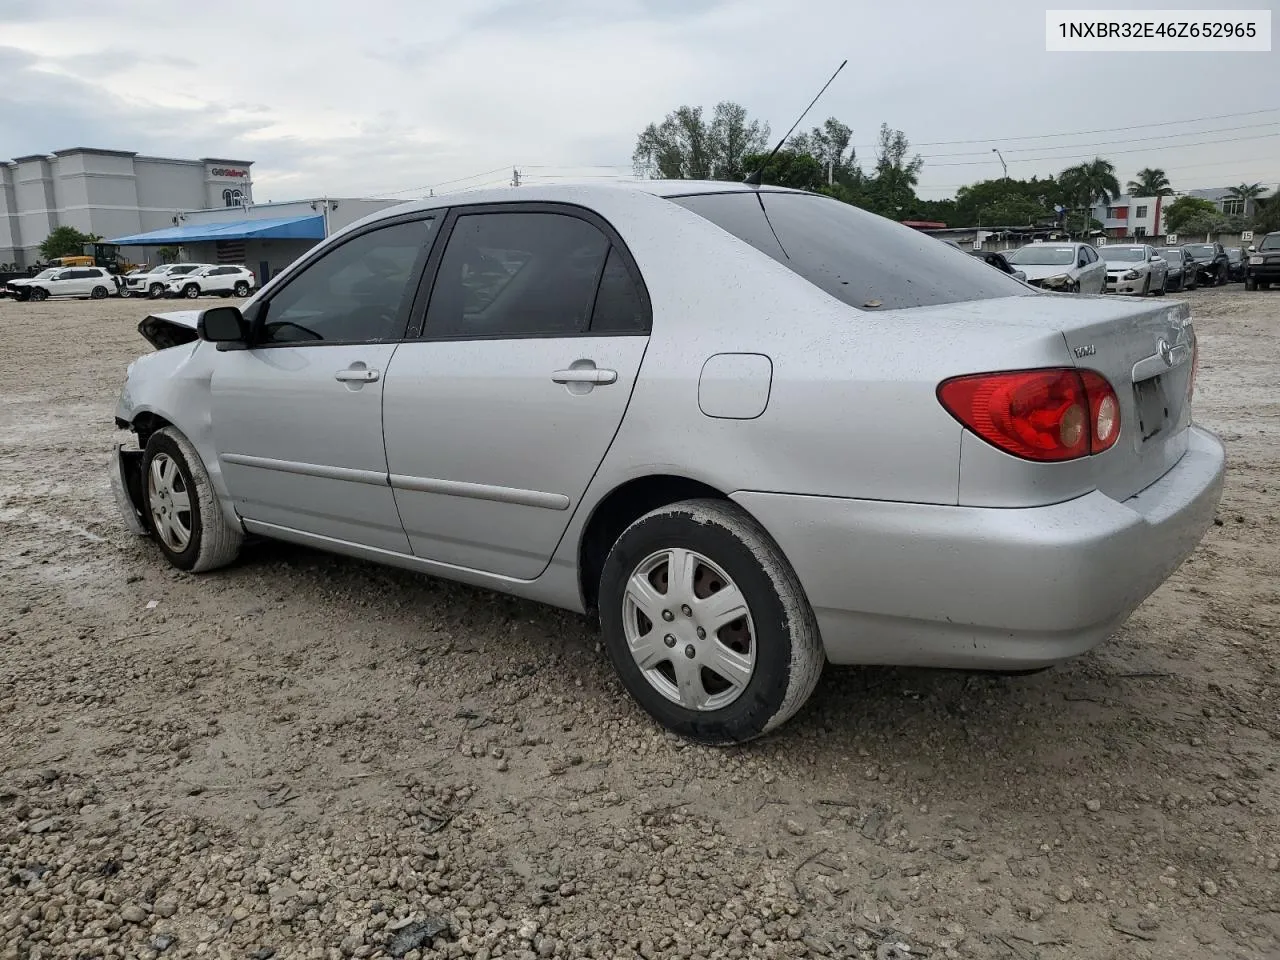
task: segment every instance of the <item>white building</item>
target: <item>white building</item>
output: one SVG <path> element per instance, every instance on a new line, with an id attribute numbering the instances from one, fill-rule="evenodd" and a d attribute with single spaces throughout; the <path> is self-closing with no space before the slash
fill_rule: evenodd
<path id="1" fill-rule="evenodd" d="M 191 160 L 144 156 L 134 152 L 88 148 L 76 148 L 0 161 L 0 263 L 14 263 L 20 270 L 39 260 L 39 245 L 60 225 L 107 238 L 170 226 L 174 216 L 186 211 L 233 206 L 244 200 L 252 201 L 252 162 L 213 158 Z"/>

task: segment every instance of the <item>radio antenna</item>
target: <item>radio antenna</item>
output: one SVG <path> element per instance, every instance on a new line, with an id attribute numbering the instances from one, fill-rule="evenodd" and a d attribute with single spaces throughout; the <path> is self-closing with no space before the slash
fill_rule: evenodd
<path id="1" fill-rule="evenodd" d="M 757 170 L 747 176 L 744 181 L 747 185 L 760 186 L 764 169 L 784 145 L 799 124 L 848 62 L 846 58 L 839 66 L 798 118 L 787 133 L 779 142 Z"/>

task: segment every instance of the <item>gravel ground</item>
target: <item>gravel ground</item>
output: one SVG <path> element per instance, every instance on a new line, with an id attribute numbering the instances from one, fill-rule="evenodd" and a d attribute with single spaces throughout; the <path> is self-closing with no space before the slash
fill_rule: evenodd
<path id="1" fill-rule="evenodd" d="M 1196 554 L 1107 645 L 1065 666 L 1024 678 L 919 670 L 830 668 L 809 707 L 774 737 L 739 749 L 703 749 L 662 734 L 627 700 L 602 655 L 593 625 L 578 617 L 495 595 L 286 545 L 255 544 L 231 570 L 195 577 L 170 570 L 156 548 L 123 532 L 105 478 L 114 403 L 127 361 L 148 347 L 133 329 L 145 306 L 135 301 L 0 305 L 0 958 L 680 957 L 1275 958 L 1280 952 L 1280 780 L 1276 769 L 1280 444 L 1280 292 L 1246 294 L 1238 286 L 1190 293 L 1203 341 L 1197 418 L 1224 436 L 1232 463 L 1219 519 Z"/>

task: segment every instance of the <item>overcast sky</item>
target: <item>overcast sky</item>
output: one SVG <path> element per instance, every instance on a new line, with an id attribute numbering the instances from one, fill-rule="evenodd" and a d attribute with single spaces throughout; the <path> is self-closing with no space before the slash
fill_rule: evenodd
<path id="1" fill-rule="evenodd" d="M 1001 148 L 1013 177 L 1052 173 L 1097 153 L 1115 162 L 1122 184 L 1142 166 L 1163 166 L 1177 189 L 1280 180 L 1280 53 L 1072 54 L 1045 52 L 1044 9 L 1078 5 L 1021 0 L 866 2 L 846 0 L 523 0 L 329 0 L 203 3 L 0 0 L 0 149 L 6 158 L 84 145 L 179 157 L 211 156 L 252 161 L 258 202 L 321 195 L 420 195 L 508 179 L 513 163 L 528 177 L 626 176 L 637 132 L 678 105 L 736 100 L 782 135 L 842 58 L 851 61 L 801 129 L 834 115 L 851 126 L 865 165 L 881 121 L 903 130 L 925 159 L 920 195 L 942 198 L 964 183 L 1001 175 L 992 147 Z M 1127 8 L 1195 7 L 1169 0 Z M 1237 5 L 1276 8 L 1278 0 L 1255 0 Z"/>

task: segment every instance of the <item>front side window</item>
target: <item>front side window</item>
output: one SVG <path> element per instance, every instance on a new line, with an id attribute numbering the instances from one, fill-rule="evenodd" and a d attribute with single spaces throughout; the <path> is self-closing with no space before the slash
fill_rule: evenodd
<path id="1" fill-rule="evenodd" d="M 760 190 L 673 197 L 672 201 L 703 217 L 788 268 L 833 297 L 856 308 L 896 309 L 1011 296 L 1037 296 L 1023 284 L 957 249 L 914 230 L 835 199 L 809 194 Z M 1061 262 L 1068 266 L 1075 264 L 1075 249 L 1064 247 L 1065 257 Z"/>
<path id="2" fill-rule="evenodd" d="M 508 338 L 534 336 L 568 336 L 585 332 L 590 322 L 596 291 L 610 242 L 598 228 L 579 217 L 542 211 L 463 214 L 456 220 L 438 269 L 425 320 L 424 335 L 430 338 Z"/>
<path id="3" fill-rule="evenodd" d="M 434 222 L 428 218 L 385 226 L 355 237 L 328 251 L 300 271 L 265 306 L 265 316 L 259 316 L 258 343 L 283 344 L 323 341 L 338 342 L 379 342 L 401 338 L 405 325 L 403 310 L 419 272 L 415 268 L 427 246 Z"/>

